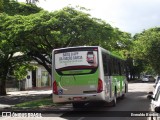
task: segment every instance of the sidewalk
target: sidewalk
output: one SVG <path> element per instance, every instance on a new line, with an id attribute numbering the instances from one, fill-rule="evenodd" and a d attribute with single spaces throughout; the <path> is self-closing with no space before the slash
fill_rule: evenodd
<path id="1" fill-rule="evenodd" d="M 15 104 L 22 103 L 28 101 L 36 100 L 39 99 L 50 96 L 52 92 L 52 90 L 50 89 L 43 89 L 45 90 L 38 89 L 35 89 L 31 90 L 23 91 L 7 92 L 7 95 L 5 96 L 0 96 L 0 110 L 6 109 L 11 107 L 15 105 Z"/>
<path id="2" fill-rule="evenodd" d="M 9 94 L 6 96 L 10 96 L 21 95 L 19 96 L 27 95 L 40 94 L 40 95 L 44 94 L 48 94 L 48 95 L 52 93 L 52 90 L 28 90 L 26 91 L 20 91 L 10 92 L 6 93 Z"/>

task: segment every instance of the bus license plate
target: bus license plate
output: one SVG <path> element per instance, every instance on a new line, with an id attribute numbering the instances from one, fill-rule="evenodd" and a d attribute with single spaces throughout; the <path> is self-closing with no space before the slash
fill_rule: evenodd
<path id="1" fill-rule="evenodd" d="M 77 101 L 82 100 L 82 97 L 74 97 L 73 100 Z"/>

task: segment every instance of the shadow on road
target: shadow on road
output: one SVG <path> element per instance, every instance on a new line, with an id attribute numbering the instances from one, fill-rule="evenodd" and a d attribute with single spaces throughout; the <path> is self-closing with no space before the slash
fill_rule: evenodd
<path id="1" fill-rule="evenodd" d="M 70 117 L 130 117 L 130 114 L 133 112 L 146 112 L 150 111 L 150 100 L 147 99 L 148 91 L 145 92 L 141 91 L 133 91 L 134 87 L 131 89 L 130 89 L 129 93 L 127 93 L 124 99 L 118 99 L 117 101 L 117 105 L 114 107 L 110 107 L 104 106 L 100 103 L 96 103 L 86 104 L 84 107 L 76 109 L 73 109 L 71 104 L 61 105 L 63 106 L 58 107 L 52 106 L 41 109 L 40 108 L 34 109 L 34 111 L 38 111 L 43 113 L 46 114 L 61 114 L 61 118 L 67 119 Z M 31 101 L 45 97 L 50 96 L 47 94 L 25 94 L 27 95 L 2 96 L 0 96 L 0 104 L 6 104 L 13 105 L 27 101 Z M 25 111 L 26 110 L 24 108 L 23 111 Z M 26 109 L 27 112 L 29 110 L 27 109 Z"/>
<path id="2" fill-rule="evenodd" d="M 71 111 L 67 111 L 60 117 L 67 119 L 69 117 L 103 117 L 131 117 L 131 113 L 141 113 L 139 112 L 145 113 L 150 111 L 150 100 L 147 99 L 148 92 L 131 92 L 129 93 L 128 93 L 124 99 L 118 99 L 117 101 L 117 105 L 114 107 L 108 107 L 101 105 L 103 104 L 97 103 L 88 104 L 82 108 L 74 109 Z"/>

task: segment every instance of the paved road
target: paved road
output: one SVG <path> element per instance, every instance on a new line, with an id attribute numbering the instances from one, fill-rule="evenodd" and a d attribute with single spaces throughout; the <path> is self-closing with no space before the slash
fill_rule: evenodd
<path id="1" fill-rule="evenodd" d="M 129 92 L 123 100 L 118 100 L 117 103 L 116 107 L 104 107 L 97 104 L 92 104 L 88 105 L 84 108 L 74 110 L 71 105 L 72 104 L 68 104 L 64 106 L 57 108 L 54 107 L 51 111 L 51 113 L 49 114 L 44 114 L 42 115 L 47 117 L 45 118 L 39 118 L 39 120 L 44 119 L 46 120 L 53 119 L 49 117 L 54 117 L 54 119 L 55 120 L 98 120 L 96 119 L 101 120 L 146 120 L 149 118 L 145 117 L 118 117 L 118 116 L 131 114 L 131 112 L 135 112 L 133 111 L 140 113 L 143 111 L 150 111 L 150 102 L 147 98 L 147 93 L 151 91 L 153 91 L 153 83 L 130 83 L 129 86 Z M 4 120 L 8 120 L 10 119 L 4 118 L 1 119 Z M 111 117 L 107 117 L 110 115 L 111 115 Z"/>
<path id="2" fill-rule="evenodd" d="M 103 120 L 109 119 L 110 120 L 147 120 L 147 118 L 145 117 L 117 117 L 118 116 L 125 115 L 123 116 L 130 114 L 135 112 L 133 111 L 140 113 L 143 111 L 150 111 L 150 102 L 147 98 L 148 92 L 153 91 L 153 83 L 130 83 L 129 86 L 129 92 L 123 100 L 118 100 L 116 107 L 99 107 L 95 105 L 92 107 L 85 109 L 85 111 L 81 113 L 77 113 L 75 116 L 77 115 L 77 117 L 72 117 L 72 112 L 69 112 L 62 115 L 61 118 L 69 119 L 74 120 L 97 120 L 97 118 Z M 86 116 L 87 112 L 89 114 L 89 118 L 87 117 Z M 106 119 L 106 116 L 110 116 L 111 114 L 111 117 L 107 117 Z M 91 111 L 96 111 L 94 112 L 89 112 Z M 113 117 L 114 115 L 115 117 Z M 127 112 L 128 111 L 130 112 Z"/>

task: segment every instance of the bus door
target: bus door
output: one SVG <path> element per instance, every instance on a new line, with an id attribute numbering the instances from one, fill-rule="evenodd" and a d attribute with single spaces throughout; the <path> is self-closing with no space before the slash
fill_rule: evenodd
<path id="1" fill-rule="evenodd" d="M 109 76 L 109 96 L 111 99 L 112 95 L 112 85 L 111 76 Z"/>
<path id="2" fill-rule="evenodd" d="M 103 66 L 104 78 L 106 85 L 106 97 L 111 98 L 112 94 L 111 92 L 112 90 L 111 73 L 110 66 L 111 68 L 110 64 L 109 55 L 105 53 L 102 53 L 102 60 Z"/>
<path id="3" fill-rule="evenodd" d="M 106 97 L 111 98 L 111 88 L 112 90 L 111 85 L 112 87 L 111 81 L 111 77 L 110 76 L 106 76 L 104 77 L 105 81 L 105 85 L 106 84 L 105 88 L 106 92 L 105 90 L 106 94 Z"/>

